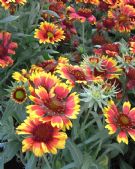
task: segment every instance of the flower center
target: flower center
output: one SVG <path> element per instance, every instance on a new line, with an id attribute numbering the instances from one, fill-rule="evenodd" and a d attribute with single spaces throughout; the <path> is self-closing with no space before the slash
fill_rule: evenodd
<path id="1" fill-rule="evenodd" d="M 75 80 L 86 80 L 85 75 L 82 71 L 78 70 L 74 70 L 69 68 L 69 70 L 68 70 L 71 75 L 71 77 L 72 75 L 74 79 L 75 77 Z"/>
<path id="2" fill-rule="evenodd" d="M 126 115 L 122 115 L 119 117 L 119 121 L 122 126 L 126 126 L 129 125 L 130 121 L 130 120 Z"/>
<path id="3" fill-rule="evenodd" d="M 62 113 L 66 110 L 65 109 L 64 103 L 63 103 L 57 99 L 55 98 L 53 98 L 46 103 L 45 104 L 46 107 L 54 113 Z"/>
<path id="4" fill-rule="evenodd" d="M 26 100 L 27 96 L 25 88 L 21 87 L 17 87 L 12 93 L 12 96 L 11 96 L 14 101 L 18 103 L 22 103 Z"/>
<path id="5" fill-rule="evenodd" d="M 77 13 L 82 16 L 87 18 L 91 16 L 91 14 L 92 14 L 90 9 L 84 8 L 80 8 Z"/>
<path id="6" fill-rule="evenodd" d="M 54 36 L 52 32 L 47 32 L 48 39 L 49 38 L 53 38 Z"/>
<path id="7" fill-rule="evenodd" d="M 35 141 L 43 142 L 47 142 L 51 140 L 53 136 L 54 130 L 52 129 L 54 128 L 50 126 L 52 125 L 44 124 L 40 124 L 40 125 L 36 127 L 33 131 L 33 136 Z"/>
<path id="8" fill-rule="evenodd" d="M 22 99 L 26 96 L 25 95 L 24 91 L 20 90 L 18 91 L 16 91 L 15 96 L 17 99 Z"/>
<path id="9" fill-rule="evenodd" d="M 119 22 L 122 23 L 128 22 L 127 21 L 127 16 L 123 14 L 120 14 L 119 18 Z"/>

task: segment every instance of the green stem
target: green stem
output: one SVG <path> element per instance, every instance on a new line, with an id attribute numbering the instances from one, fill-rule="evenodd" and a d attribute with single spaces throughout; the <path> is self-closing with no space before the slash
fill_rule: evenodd
<path id="1" fill-rule="evenodd" d="M 43 157 L 48 168 L 48 169 L 52 169 L 46 156 L 45 154 Z"/>
<path id="2" fill-rule="evenodd" d="M 98 113 L 93 111 L 91 111 L 91 113 L 96 121 L 97 123 L 97 125 L 100 131 L 103 129 L 103 125 L 101 119 L 99 117 Z"/>
<path id="3" fill-rule="evenodd" d="M 85 23 L 82 23 L 82 36 L 83 48 L 83 53 L 85 53 Z"/>

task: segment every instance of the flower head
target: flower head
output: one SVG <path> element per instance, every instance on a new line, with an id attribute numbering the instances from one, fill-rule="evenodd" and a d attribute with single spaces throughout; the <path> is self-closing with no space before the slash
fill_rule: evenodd
<path id="1" fill-rule="evenodd" d="M 66 58 L 60 56 L 58 59 L 58 60 L 53 59 L 47 60 L 44 61 L 36 65 L 38 66 L 42 68 L 43 68 L 44 71 L 48 73 L 50 72 L 53 73 L 56 71 L 57 67 L 60 63 L 66 64 L 69 63 L 69 60 Z"/>
<path id="2" fill-rule="evenodd" d="M 64 149 L 67 136 L 64 132 L 60 132 L 60 131 L 61 130 L 56 127 L 52 127 L 51 123 L 49 122 L 43 122 L 38 119 L 33 119 L 27 118 L 21 125 L 17 127 L 17 134 L 21 134 L 26 135 L 26 137 L 22 142 L 23 147 L 22 148 L 22 152 L 31 151 L 33 152 L 35 156 L 40 157 L 44 155 L 46 153 L 50 153 L 55 154 L 57 153 L 57 149 Z"/>
<path id="3" fill-rule="evenodd" d="M 114 28 L 116 31 L 123 32 L 129 32 L 135 28 L 135 8 L 133 6 L 129 5 L 121 5 L 120 7 L 113 10 L 109 10 L 108 14 L 108 18 L 111 18 L 115 20 L 115 24 Z"/>
<path id="4" fill-rule="evenodd" d="M 7 32 L 0 32 L 0 67 L 4 68 L 8 66 L 13 64 L 13 60 L 11 59 L 9 55 L 13 55 L 15 54 L 15 50 L 17 47 L 18 46 L 17 43 L 11 41 L 11 33 Z"/>
<path id="5" fill-rule="evenodd" d="M 60 82 L 58 78 L 53 75 L 45 73 L 41 73 L 43 74 L 36 74 L 32 75 L 31 80 L 33 84 L 34 91 L 30 96 L 29 98 L 35 103 L 32 105 L 27 106 L 27 112 L 32 118 L 43 117 L 43 120 L 49 119 L 51 122 L 52 126 L 65 129 L 65 128 L 69 129 L 72 125 L 70 119 L 76 119 L 80 109 L 79 103 L 79 99 L 78 95 L 74 92 L 75 93 L 71 93 L 71 87 L 67 86 L 67 85 Z"/>
<path id="6" fill-rule="evenodd" d="M 0 2 L 3 8 L 4 7 L 6 9 L 10 9 L 14 6 L 19 5 L 23 5 L 28 1 L 24 0 L 0 0 Z"/>
<path id="7" fill-rule="evenodd" d="M 76 84 L 74 83 L 79 83 L 86 84 L 87 82 L 87 78 L 82 68 L 78 66 L 75 66 L 68 64 L 69 65 L 61 64 L 58 66 L 58 70 L 56 72 L 60 74 L 61 78 L 69 80 L 66 82 L 68 82 L 74 86 Z"/>
<path id="8" fill-rule="evenodd" d="M 82 3 L 89 4 L 98 5 L 99 4 L 99 0 L 76 0 L 77 3 Z"/>
<path id="9" fill-rule="evenodd" d="M 105 120 L 107 124 L 105 127 L 106 128 L 109 130 L 109 134 L 113 134 L 117 132 L 118 132 L 117 139 L 117 140 L 119 143 L 123 142 L 127 144 L 128 144 L 128 136 L 129 134 L 134 141 L 135 141 L 135 108 L 132 108 L 131 110 L 131 106 L 130 102 L 124 102 L 122 110 L 118 110 L 118 109 L 113 101 L 112 100 L 108 103 L 107 107 L 105 107 L 103 111 L 105 116 L 106 120 Z"/>
<path id="10" fill-rule="evenodd" d="M 76 12 L 74 8 L 70 6 L 71 7 L 68 7 L 69 16 L 70 20 L 77 20 L 81 22 L 85 22 L 87 20 L 89 23 L 94 24 L 95 24 L 96 20 L 95 16 L 91 14 L 93 13 L 92 12 L 91 9 L 87 8 L 79 8 L 77 12 Z"/>
<path id="11" fill-rule="evenodd" d="M 22 86 L 18 86 L 12 91 L 11 95 L 11 99 L 17 103 L 21 104 L 26 101 L 27 97 L 26 89 Z"/>
<path id="12" fill-rule="evenodd" d="M 118 65 L 116 60 L 110 57 L 102 55 L 103 56 L 96 58 L 98 57 L 85 57 L 83 62 L 82 65 L 86 72 L 87 76 L 91 77 L 91 80 L 94 79 L 108 80 L 109 79 L 118 78 L 121 72 L 121 69 L 119 65 Z"/>
<path id="13" fill-rule="evenodd" d="M 91 83 L 91 84 L 87 86 L 87 88 L 85 87 L 83 92 L 80 94 L 81 98 L 82 101 L 86 103 L 86 107 L 90 108 L 93 107 L 94 107 L 94 109 L 96 112 L 98 107 L 103 108 L 107 103 L 109 99 L 115 97 L 115 96 L 117 92 L 116 86 L 113 84 L 114 85 L 109 85 L 109 83 L 105 82 L 101 82 L 99 83 Z"/>
<path id="14" fill-rule="evenodd" d="M 39 39 L 39 43 L 45 43 L 43 44 L 48 43 L 53 44 L 58 42 L 64 39 L 65 38 L 64 34 L 64 30 L 63 32 L 62 28 L 58 28 L 58 26 L 53 24 L 54 23 L 49 23 L 45 21 L 46 22 L 42 22 L 40 25 L 39 29 L 37 29 L 36 28 L 34 37 L 38 39 Z"/>

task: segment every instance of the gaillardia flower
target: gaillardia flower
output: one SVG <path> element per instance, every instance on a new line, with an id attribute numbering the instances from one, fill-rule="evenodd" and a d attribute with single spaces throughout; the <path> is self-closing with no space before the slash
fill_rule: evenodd
<path id="1" fill-rule="evenodd" d="M 128 144 L 128 136 L 129 134 L 134 141 L 135 141 L 135 108 L 132 108 L 131 110 L 131 105 L 129 101 L 125 102 L 124 101 L 123 108 L 120 112 L 113 101 L 111 101 L 113 100 L 109 101 L 108 106 L 103 109 L 104 115 L 106 119 L 105 120 L 107 124 L 105 127 L 106 128 L 109 130 L 109 134 L 113 134 L 117 132 L 118 132 L 117 139 L 117 140 L 119 143 L 123 142 L 127 144 Z"/>
<path id="2" fill-rule="evenodd" d="M 27 135 L 25 139 L 22 142 L 23 147 L 22 148 L 22 152 L 31 151 L 33 152 L 35 156 L 40 157 L 44 155 L 46 153 L 50 153 L 55 154 L 57 153 L 57 149 L 64 149 L 67 137 L 66 133 L 62 132 L 56 127 L 52 127 L 50 122 L 43 122 L 38 119 L 33 119 L 27 118 L 21 125 L 17 127 L 17 129 L 16 133 L 19 134 Z"/>
<path id="3" fill-rule="evenodd" d="M 27 97 L 26 89 L 22 86 L 20 86 L 16 87 L 12 92 L 11 95 L 11 99 L 17 103 L 21 104 L 26 101 Z"/>
<path id="4" fill-rule="evenodd" d="M 82 68 L 78 66 L 74 66 L 69 64 L 65 65 L 66 64 L 61 64 L 58 66 L 58 70 L 55 72 L 59 73 L 61 78 L 66 79 L 67 79 L 67 83 L 68 82 L 72 85 L 73 85 L 74 87 L 75 83 L 86 84 L 87 82 L 87 78 Z"/>
<path id="5" fill-rule="evenodd" d="M 82 64 L 82 65 L 86 72 L 87 76 L 90 76 L 93 80 L 91 81 L 96 81 L 96 79 L 99 80 L 99 79 L 102 80 L 106 80 L 115 78 L 119 78 L 119 77 L 121 73 L 121 68 L 118 64 L 116 60 L 115 58 L 114 60 L 114 58 L 102 55 L 102 56 L 97 58 L 95 57 L 96 58 L 88 57 L 84 58 L 84 60 Z"/>
<path id="6" fill-rule="evenodd" d="M 46 60 L 36 65 L 38 66 L 42 68 L 43 68 L 44 71 L 48 73 L 50 72 L 53 73 L 56 71 L 58 65 L 62 63 L 64 64 L 68 64 L 69 62 L 69 60 L 68 59 L 61 56 L 57 59 L 59 60 L 52 59 L 48 60 Z"/>
<path id="7" fill-rule="evenodd" d="M 4 68 L 8 66 L 13 64 L 13 60 L 11 59 L 9 55 L 13 54 L 12 55 L 16 54 L 15 53 L 15 50 L 17 47 L 18 46 L 17 43 L 11 41 L 11 33 L 7 32 L 0 32 L 0 67 Z"/>
<path id="8" fill-rule="evenodd" d="M 121 5 L 120 7 L 113 10 L 109 10 L 108 13 L 108 18 L 110 18 L 114 19 L 115 23 L 114 29 L 117 31 L 122 32 L 129 32 L 135 28 L 135 8 L 133 6 L 129 5 Z"/>
<path id="9" fill-rule="evenodd" d="M 0 0 L 0 2 L 3 8 L 4 7 L 6 9 L 12 8 L 12 6 L 17 5 L 23 5 L 28 1 L 24 0 Z"/>
<path id="10" fill-rule="evenodd" d="M 72 125 L 70 119 L 76 119 L 78 114 L 79 114 L 80 108 L 79 101 L 79 97 L 76 92 L 71 93 L 72 88 L 63 83 L 59 82 L 59 79 L 53 75 L 45 73 L 41 73 L 40 75 L 38 74 L 33 74 L 31 78 L 31 81 L 33 85 L 34 90 L 29 97 L 32 102 L 33 100 L 34 104 L 30 105 L 27 106 L 27 112 L 30 116 L 32 118 L 36 118 L 43 117 L 42 119 L 46 121 L 46 119 L 47 119 L 51 121 L 52 126 L 65 129 L 65 128 L 69 129 Z"/>
<path id="11" fill-rule="evenodd" d="M 15 72 L 12 74 L 12 78 L 18 82 L 23 82 L 24 83 L 28 81 L 28 73 L 26 69 L 22 69 L 21 72 Z"/>
<path id="12" fill-rule="evenodd" d="M 84 3 L 88 4 L 99 5 L 99 0 L 76 0 L 76 3 Z"/>
<path id="13" fill-rule="evenodd" d="M 39 29 L 37 29 L 36 28 L 34 37 L 38 39 L 39 39 L 39 43 L 45 43 L 43 44 L 48 43 L 53 44 L 65 39 L 64 32 L 62 29 L 63 28 L 58 28 L 58 26 L 53 24 L 54 23 L 49 23 L 45 21 L 46 22 L 42 22 L 40 25 Z"/>
<path id="14" fill-rule="evenodd" d="M 84 22 L 87 20 L 89 23 L 94 24 L 95 24 L 96 20 L 95 16 L 91 14 L 93 13 L 92 12 L 91 9 L 87 8 L 79 8 L 77 12 L 75 10 L 73 7 L 69 6 L 67 9 L 67 10 L 69 14 L 69 19 L 75 21 L 73 20 L 77 20 L 83 23 Z"/>

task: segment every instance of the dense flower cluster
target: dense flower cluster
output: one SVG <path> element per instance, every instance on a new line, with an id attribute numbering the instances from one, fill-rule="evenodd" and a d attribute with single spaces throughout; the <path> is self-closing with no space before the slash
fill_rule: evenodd
<path id="1" fill-rule="evenodd" d="M 107 137 L 103 136 L 101 140 L 101 149 L 103 143 L 108 144 L 103 147 L 110 147 L 110 142 L 114 143 L 114 148 L 117 147 L 114 139 L 115 135 L 118 143 L 130 143 L 129 136 L 135 141 L 135 104 L 134 100 L 135 92 L 135 37 L 134 33 L 135 27 L 135 1 L 129 0 L 75 0 L 74 2 L 65 0 L 43 0 L 31 2 L 24 0 L 0 0 L 0 4 L 2 7 L 0 12 L 6 10 L 7 14 L 2 13 L 0 17 L 0 23 L 4 23 L 0 30 L 0 78 L 2 89 L 6 85 L 10 85 L 9 89 L 2 91 L 10 93 L 7 97 L 3 96 L 0 103 L 6 102 L 10 102 L 1 107 L 2 114 L 1 126 L 5 122 L 5 118 L 11 122 L 15 131 L 12 138 L 11 133 L 6 137 L 0 138 L 1 143 L 4 139 L 8 142 L 16 137 L 18 142 L 22 143 L 22 151 L 17 150 L 17 152 L 26 154 L 26 160 L 31 152 L 37 157 L 42 157 L 47 153 L 56 154 L 60 148 L 64 150 L 68 136 L 72 138 L 74 133 L 77 135 L 72 140 L 80 144 L 77 148 L 82 148 L 82 151 L 87 150 L 87 143 L 89 146 L 89 137 L 101 139 L 94 134 L 98 132 L 100 136 L 107 134 Z M 90 147 L 92 151 L 99 142 L 97 140 L 95 145 Z M 2 16 L 10 15 L 5 18 L 1 20 Z M 75 126 L 73 133 L 69 131 Z M 73 168 L 81 168 L 75 166 L 73 161 Z M 10 84 L 10 75 L 13 78 Z M 11 57 L 16 54 L 13 61 Z M 17 20 L 22 18 L 22 23 Z M 11 105 L 11 112 L 8 110 Z M 46 156 L 51 159 L 53 156 Z M 23 158 L 22 154 L 18 157 Z M 41 161 L 37 158 L 40 165 Z M 105 150 L 97 152 L 102 153 Z M 94 160 L 97 161 L 97 155 Z M 23 9 L 23 5 L 27 4 Z M 7 32 L 11 29 L 11 33 Z M 111 141 L 107 141 L 108 137 Z M 111 152 L 107 150 L 105 153 Z M 11 117 L 7 118 L 8 114 Z"/>

